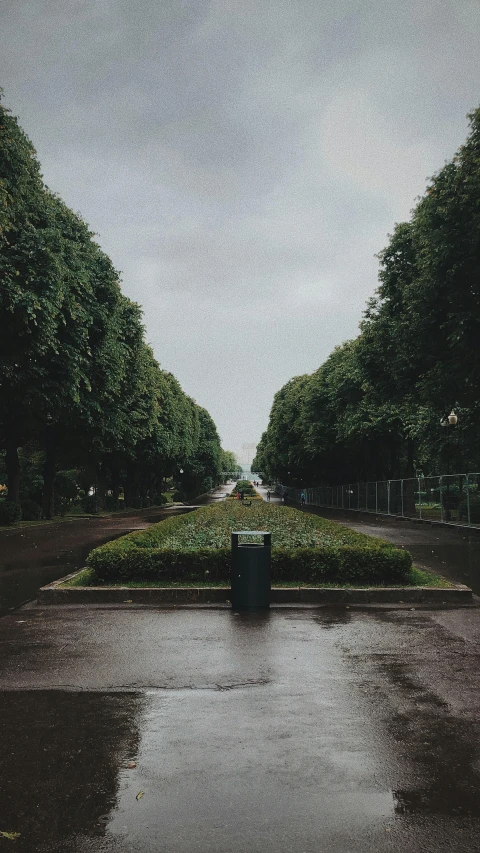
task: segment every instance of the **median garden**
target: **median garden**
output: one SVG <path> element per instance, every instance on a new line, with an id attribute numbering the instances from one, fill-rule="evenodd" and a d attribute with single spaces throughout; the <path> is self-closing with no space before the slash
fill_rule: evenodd
<path id="1" fill-rule="evenodd" d="M 272 584 L 277 585 L 299 585 L 386 586 L 425 585 L 425 574 L 412 568 L 411 554 L 385 541 L 352 531 L 336 523 L 283 506 L 275 506 L 256 501 L 246 508 L 238 501 L 207 506 L 187 515 L 170 518 L 142 531 L 129 534 L 92 551 L 87 560 L 88 569 L 73 583 L 85 585 L 154 585 L 205 586 L 228 585 L 230 578 L 230 536 L 232 530 L 269 530 L 272 535 Z"/>

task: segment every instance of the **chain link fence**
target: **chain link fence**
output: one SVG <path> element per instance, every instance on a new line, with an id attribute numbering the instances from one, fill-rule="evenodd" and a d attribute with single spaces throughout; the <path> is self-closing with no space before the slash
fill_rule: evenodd
<path id="1" fill-rule="evenodd" d="M 282 498 L 285 494 L 289 502 L 302 504 L 302 492 L 305 497 L 305 505 L 346 510 L 351 510 L 474 527 L 480 527 L 480 472 L 467 474 L 452 474 L 425 477 L 421 475 L 415 478 L 347 484 L 336 486 L 322 486 L 300 489 L 285 486 L 280 484 L 276 485 L 276 491 Z"/>

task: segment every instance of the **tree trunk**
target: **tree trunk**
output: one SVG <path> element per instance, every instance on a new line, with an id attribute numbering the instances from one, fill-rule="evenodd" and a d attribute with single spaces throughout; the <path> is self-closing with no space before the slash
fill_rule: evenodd
<path id="1" fill-rule="evenodd" d="M 7 501 L 19 502 L 20 498 L 20 465 L 19 461 L 17 443 L 14 438 L 9 437 L 7 440 L 6 449 L 7 484 L 8 488 Z"/>
<path id="2" fill-rule="evenodd" d="M 53 427 L 47 427 L 45 431 L 45 459 L 43 476 L 44 482 L 42 500 L 42 517 L 45 519 L 52 519 L 54 512 L 54 482 L 56 470 L 56 438 Z"/>
<path id="3" fill-rule="evenodd" d="M 112 472 L 112 495 L 114 500 L 116 504 L 118 504 L 120 493 L 121 485 L 120 476 L 120 472 L 118 467 L 115 463 Z"/>
<path id="4" fill-rule="evenodd" d="M 125 507 L 129 507 L 132 506 L 132 502 L 134 495 L 135 482 L 134 481 L 134 472 L 133 465 L 129 463 L 127 470 L 127 474 L 124 486 L 124 497 Z"/>
<path id="5" fill-rule="evenodd" d="M 106 505 L 106 499 L 107 485 L 106 476 L 102 465 L 100 463 L 97 468 L 96 494 L 98 506 L 104 509 Z"/>

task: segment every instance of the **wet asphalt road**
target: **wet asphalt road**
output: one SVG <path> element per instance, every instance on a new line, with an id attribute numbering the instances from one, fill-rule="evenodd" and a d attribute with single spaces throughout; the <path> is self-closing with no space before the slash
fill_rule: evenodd
<path id="1" fill-rule="evenodd" d="M 472 588 L 476 594 L 480 596 L 480 532 L 440 525 L 406 521 L 390 517 L 369 515 L 353 512 L 334 511 L 322 508 L 307 507 L 306 511 L 336 521 L 360 532 L 389 540 L 398 546 L 410 551 L 416 566 L 435 572 L 455 582 L 465 584 Z"/>
<path id="2" fill-rule="evenodd" d="M 20 832 L 15 842 L 0 836 L 0 848 L 25 853 L 331 853 L 396 852 L 409 853 L 479 853 L 480 839 L 480 608 L 357 609 L 289 608 L 238 614 L 221 607 L 162 609 L 129 605 L 44 607 L 31 603 L 0 618 L 0 832 Z M 399 537 L 425 566 L 449 553 L 446 543 L 430 556 L 431 534 L 452 536 L 452 549 L 459 541 L 458 533 L 402 526 L 357 517 L 337 520 L 386 538 Z M 127 530 L 97 527 L 94 536 L 111 538 Z M 142 526 L 158 519 L 145 510 L 133 523 Z M 453 554 L 448 571 L 461 569 Z M 119 516 L 98 522 L 119 523 Z"/>
<path id="3" fill-rule="evenodd" d="M 137 529 L 142 529 L 174 514 L 190 511 L 191 507 L 152 508 L 114 514 L 107 517 L 92 517 L 57 520 L 52 522 L 0 529 L 0 615 L 34 597 L 39 587 L 79 569 L 84 565 L 88 553 L 97 546 Z M 197 501 L 197 505 L 221 500 L 232 487 L 222 486 Z"/>
<path id="4" fill-rule="evenodd" d="M 0 620 L 0 723 L 2 771 L 0 775 L 0 830 L 21 833 L 15 843 L 0 840 L 5 850 L 46 853 L 245 853 L 352 853 L 398 851 L 405 853 L 478 853 L 480 832 L 480 728 L 478 714 L 480 695 L 480 611 L 476 608 L 453 610 L 382 610 L 369 612 L 307 608 L 236 614 L 227 609 L 160 610 L 135 607 L 41 607 L 31 604 Z"/>
<path id="5" fill-rule="evenodd" d="M 84 565 L 86 557 L 92 548 L 137 529 L 141 529 L 166 517 L 172 510 L 155 508 L 129 513 L 122 513 L 100 518 L 95 517 L 59 520 L 51 522 L 0 530 L 0 614 L 34 597 L 39 587 L 79 569 Z"/>

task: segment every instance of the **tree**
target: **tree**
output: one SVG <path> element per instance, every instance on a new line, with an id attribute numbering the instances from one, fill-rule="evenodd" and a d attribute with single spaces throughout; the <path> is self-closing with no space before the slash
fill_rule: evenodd
<path id="1" fill-rule="evenodd" d="M 17 502 L 20 496 L 20 448 L 26 448 L 27 458 L 40 455 L 43 462 L 43 517 L 50 518 L 54 511 L 54 488 L 67 482 L 56 476 L 59 469 L 78 472 L 83 482 L 95 482 L 98 503 L 104 503 L 109 488 L 116 502 L 123 483 L 127 499 L 153 500 L 165 477 L 174 474 L 182 464 L 191 465 L 192 483 L 217 482 L 221 467 L 219 438 L 209 415 L 184 394 L 175 378 L 161 369 L 145 342 L 140 308 L 121 293 L 119 275 L 84 221 L 44 186 L 34 148 L 9 112 L 0 104 L 0 324 L 0 448 L 4 448 L 9 500 Z"/>

